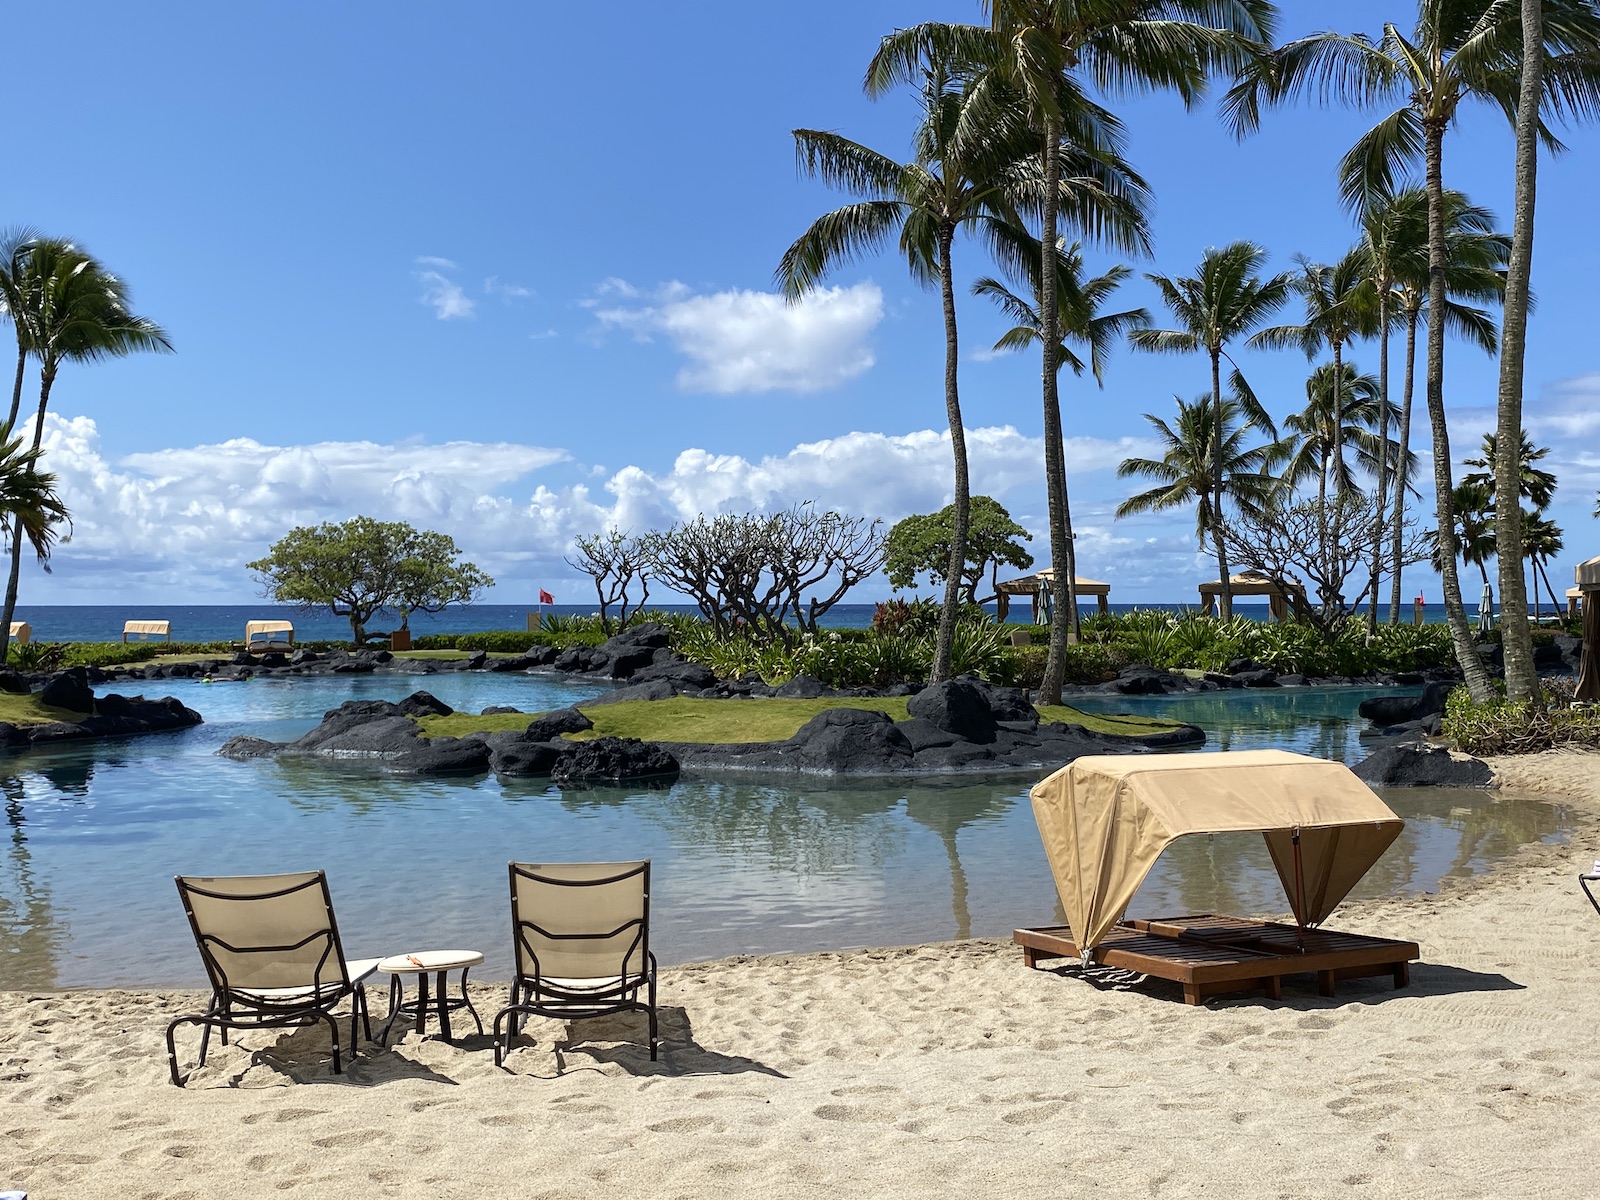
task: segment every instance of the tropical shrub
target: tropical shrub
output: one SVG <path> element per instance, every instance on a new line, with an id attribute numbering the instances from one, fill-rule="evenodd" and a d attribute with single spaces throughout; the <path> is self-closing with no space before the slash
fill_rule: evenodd
<path id="1" fill-rule="evenodd" d="M 1463 686 L 1453 690 L 1448 700 L 1441 730 L 1463 750 L 1474 755 L 1504 755 L 1530 753 L 1563 746 L 1600 748 L 1600 707 L 1570 705 L 1570 697 L 1563 688 L 1544 686 L 1545 711 L 1538 711 L 1526 702 L 1498 698 L 1486 704 L 1474 704 Z"/>

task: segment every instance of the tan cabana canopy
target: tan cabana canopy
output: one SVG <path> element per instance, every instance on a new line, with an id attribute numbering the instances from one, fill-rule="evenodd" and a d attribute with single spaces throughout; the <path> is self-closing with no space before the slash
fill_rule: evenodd
<path id="1" fill-rule="evenodd" d="M 245 632 L 246 648 L 262 649 L 266 646 L 293 645 L 294 637 L 294 628 L 291 622 L 280 620 L 256 620 L 247 622 Z"/>
<path id="2" fill-rule="evenodd" d="M 1260 572 L 1246 571 L 1229 576 L 1232 596 L 1268 596 L 1269 608 L 1273 620 L 1281 622 L 1289 620 L 1291 607 L 1297 611 L 1306 607 L 1306 597 L 1303 585 L 1290 580 L 1283 586 Z M 1221 592 L 1221 578 L 1198 585 L 1202 610 L 1214 607 Z"/>
<path id="3" fill-rule="evenodd" d="M 1086 957 L 1122 919 L 1130 902 L 1160 855 L 1177 838 L 1191 834 L 1262 832 L 1295 915 L 1302 925 L 1316 925 L 1326 918 L 1399 835 L 1404 822 L 1345 765 L 1274 750 L 1148 756 L 1085 756 L 1060 769 L 1030 790 L 1035 816 L 1075 943 Z"/>
<path id="4" fill-rule="evenodd" d="M 170 642 L 170 620 L 126 620 L 124 626 L 122 641 L 126 643 L 131 636 L 143 639 L 154 636 L 164 637 Z"/>
<path id="5" fill-rule="evenodd" d="M 31 626 L 27 621 L 13 621 L 10 625 L 9 635 L 20 644 L 26 644 L 30 642 L 32 633 Z"/>
<path id="6" fill-rule="evenodd" d="M 1032 624 L 1040 624 L 1044 606 L 1043 599 L 1054 582 L 1054 568 L 1047 568 L 1035 574 L 999 583 L 997 587 L 997 617 L 1002 624 L 1007 618 L 1011 596 L 1028 596 L 1032 602 Z M 1108 612 L 1109 583 L 1075 576 L 1076 595 L 1080 598 L 1092 596 L 1097 598 L 1099 612 Z"/>

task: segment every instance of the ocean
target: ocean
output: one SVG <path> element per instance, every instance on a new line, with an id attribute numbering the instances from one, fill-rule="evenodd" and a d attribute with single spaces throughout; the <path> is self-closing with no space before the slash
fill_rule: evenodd
<path id="1" fill-rule="evenodd" d="M 15 619 L 30 623 L 33 640 L 43 642 L 120 641 L 124 620 L 170 620 L 173 640 L 187 642 L 240 641 L 247 620 L 282 619 L 294 623 L 297 641 L 350 640 L 350 622 L 325 610 L 306 611 L 291 607 L 261 603 L 242 605 L 19 605 Z M 451 608 L 438 615 L 414 614 L 410 622 L 413 636 L 527 628 L 529 614 L 587 615 L 596 611 L 595 605 L 479 604 Z M 823 626 L 833 628 L 865 628 L 871 626 L 874 604 L 838 604 L 822 618 Z M 1178 604 L 1113 605 L 1112 612 L 1155 609 L 1181 611 L 1189 606 Z M 399 625 L 398 615 L 383 613 L 369 622 L 368 631 L 386 631 Z M 1260 620 L 1268 619 L 1267 605 L 1235 605 L 1236 612 Z M 1445 620 L 1443 604 L 1425 606 L 1425 620 L 1431 623 Z M 662 610 L 692 614 L 698 611 L 691 605 L 659 605 Z M 1026 621 L 1029 609 L 1026 604 L 1012 606 L 1012 619 Z M 1403 620 L 1412 620 L 1410 605 L 1403 612 Z M 1095 610 L 1090 606 L 1081 609 L 1086 617 Z M 1469 615 L 1475 616 L 1476 606 L 1468 605 Z"/>

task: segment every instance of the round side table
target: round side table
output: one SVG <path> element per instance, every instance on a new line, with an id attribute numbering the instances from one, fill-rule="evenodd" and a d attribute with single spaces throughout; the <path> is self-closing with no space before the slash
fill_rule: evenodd
<path id="1" fill-rule="evenodd" d="M 463 950 L 423 951 L 391 956 L 380 961 L 375 970 L 391 975 L 390 1010 L 386 1024 L 378 1040 L 384 1045 L 395 1020 L 403 1016 L 414 1019 L 416 1033 L 424 1036 L 427 1018 L 431 1014 L 437 1018 L 440 1036 L 446 1041 L 451 1040 L 450 1012 L 464 1009 L 472 1015 L 480 1036 L 483 1032 L 482 1022 L 470 1000 L 467 988 L 467 972 L 484 961 L 483 953 Z M 459 997 L 449 995 L 447 990 L 448 972 L 456 970 L 461 972 Z M 417 997 L 411 1000 L 406 1000 L 402 980 L 407 975 L 417 976 Z M 430 974 L 434 985 L 430 992 Z"/>

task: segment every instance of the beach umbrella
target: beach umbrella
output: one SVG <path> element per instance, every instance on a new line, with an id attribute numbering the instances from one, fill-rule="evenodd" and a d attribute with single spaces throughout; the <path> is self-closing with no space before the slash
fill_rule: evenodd
<path id="1" fill-rule="evenodd" d="M 1482 633 L 1491 630 L 1493 623 L 1493 591 L 1490 583 L 1485 581 L 1479 607 L 1478 622 L 1478 631 Z"/>

